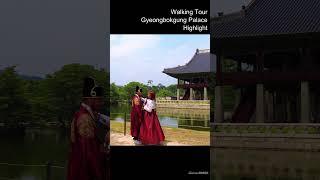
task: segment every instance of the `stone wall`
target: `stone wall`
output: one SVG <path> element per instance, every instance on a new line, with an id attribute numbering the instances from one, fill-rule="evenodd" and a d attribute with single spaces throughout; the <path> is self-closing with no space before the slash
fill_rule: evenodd
<path id="1" fill-rule="evenodd" d="M 167 108 L 184 109 L 205 109 L 209 110 L 210 108 L 210 101 L 208 100 L 157 100 L 157 107 L 160 108 Z"/>
<path id="2" fill-rule="evenodd" d="M 261 149 L 268 149 L 291 150 L 301 150 L 316 151 L 320 151 L 320 135 L 286 135 L 278 134 L 268 135 L 254 134 L 250 133 L 237 135 L 218 133 L 211 133 L 212 137 L 211 146 L 218 148 L 238 148 Z"/>
<path id="3" fill-rule="evenodd" d="M 231 179 L 230 177 L 236 177 L 232 179 L 262 179 L 260 180 L 281 179 L 299 179 L 304 180 L 315 179 L 319 179 L 320 175 L 320 169 L 319 165 L 320 157 L 320 153 L 318 152 L 283 151 L 263 150 L 228 149 L 224 148 L 212 148 L 211 151 L 212 156 L 211 165 L 212 178 L 216 180 Z"/>
<path id="4" fill-rule="evenodd" d="M 230 123 L 213 123 L 211 127 L 212 127 L 211 138 L 211 146 L 218 148 L 235 148 L 258 149 L 295 150 L 312 151 L 320 151 L 320 124 L 307 124 L 299 123 L 295 124 L 273 123 L 244 123 L 240 124 Z"/>

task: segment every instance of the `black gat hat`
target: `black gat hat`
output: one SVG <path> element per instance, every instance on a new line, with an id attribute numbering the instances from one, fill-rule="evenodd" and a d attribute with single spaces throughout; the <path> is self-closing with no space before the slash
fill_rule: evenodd
<path id="1" fill-rule="evenodd" d="M 103 97 L 104 95 L 104 91 L 102 87 L 98 86 L 95 84 L 95 80 L 91 77 L 86 77 L 85 79 L 84 77 L 83 90 L 83 96 L 84 98 L 88 98 Z"/>

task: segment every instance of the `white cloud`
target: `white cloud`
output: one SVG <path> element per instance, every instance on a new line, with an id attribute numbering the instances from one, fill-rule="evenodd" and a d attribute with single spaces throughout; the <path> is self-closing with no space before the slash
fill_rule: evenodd
<path id="1" fill-rule="evenodd" d="M 123 57 L 129 57 L 141 53 L 149 48 L 153 48 L 154 47 L 160 42 L 160 36 L 154 35 L 111 35 L 110 39 L 111 41 L 111 45 L 110 43 L 111 49 L 110 53 L 111 59 L 112 60 L 116 60 L 123 59 Z"/>

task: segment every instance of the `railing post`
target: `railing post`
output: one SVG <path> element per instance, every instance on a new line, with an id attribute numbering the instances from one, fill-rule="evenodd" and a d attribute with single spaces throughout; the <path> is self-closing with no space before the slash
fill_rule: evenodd
<path id="1" fill-rule="evenodd" d="M 126 111 L 124 114 L 124 136 L 126 136 Z"/>
<path id="2" fill-rule="evenodd" d="M 46 167 L 46 180 L 51 180 L 51 168 L 52 164 L 51 161 L 48 161 Z"/>

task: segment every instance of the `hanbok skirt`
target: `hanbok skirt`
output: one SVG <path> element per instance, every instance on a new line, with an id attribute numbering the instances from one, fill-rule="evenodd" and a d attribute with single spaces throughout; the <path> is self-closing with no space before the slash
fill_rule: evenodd
<path id="1" fill-rule="evenodd" d="M 158 145 L 163 141 L 165 140 L 165 137 L 162 129 L 157 115 L 155 111 L 149 112 L 146 111 L 142 114 L 144 114 L 144 119 L 142 122 L 140 129 L 140 142 L 141 140 L 142 144 L 149 145 Z"/>
<path id="2" fill-rule="evenodd" d="M 134 137 L 138 138 L 140 133 L 140 129 L 142 118 L 142 111 L 140 106 L 136 106 L 132 108 L 131 113 L 131 126 L 130 130 L 131 132 L 131 136 Z"/>

